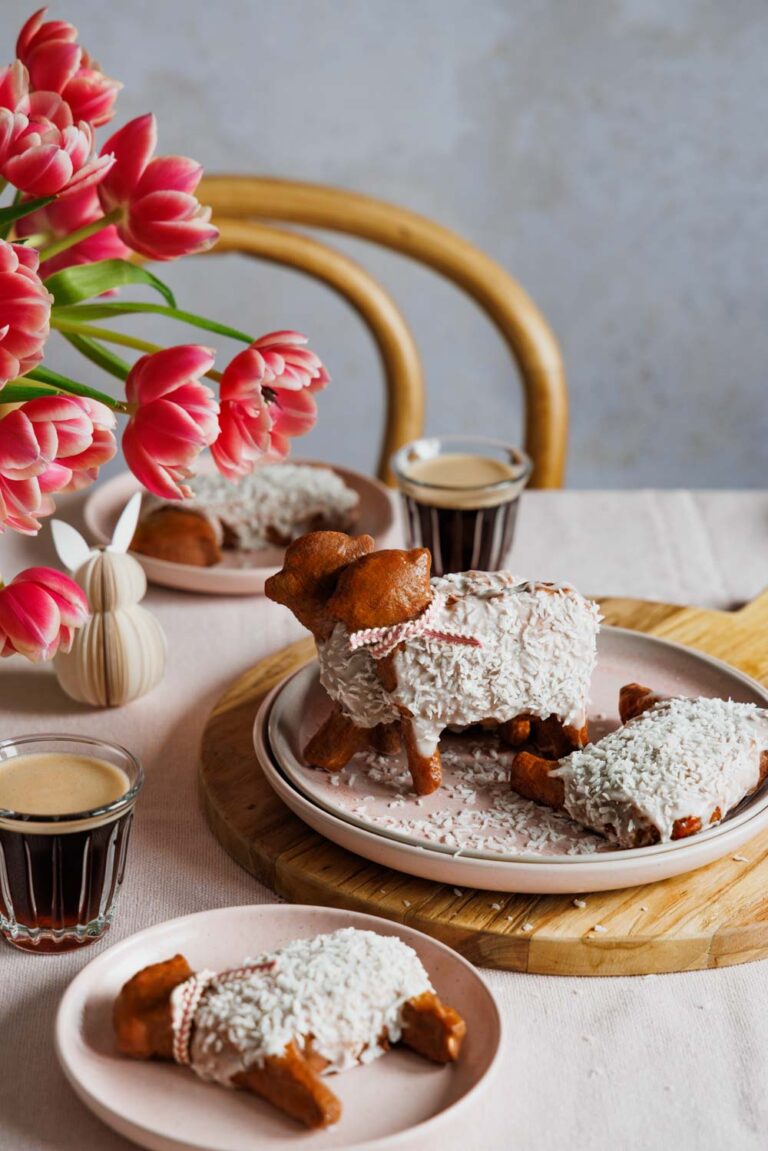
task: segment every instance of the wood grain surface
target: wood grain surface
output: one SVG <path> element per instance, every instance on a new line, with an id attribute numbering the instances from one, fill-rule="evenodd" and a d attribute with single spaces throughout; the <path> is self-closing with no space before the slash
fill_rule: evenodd
<path id="1" fill-rule="evenodd" d="M 326 841 L 289 812 L 264 780 L 253 750 L 252 729 L 258 704 L 278 681 L 311 659 L 315 648 L 308 638 L 263 660 L 231 685 L 211 714 L 204 732 L 199 776 L 203 807 L 215 836 L 238 863 L 286 899 L 372 913 L 409 924 L 449 944 L 474 963 L 488 967 L 549 974 L 588 975 L 625 975 L 701 969 L 753 961 L 768 956 L 768 830 L 742 848 L 746 863 L 728 857 L 701 870 L 654 885 L 588 895 L 579 909 L 568 896 L 522 896 L 465 889 L 458 897 L 452 887 L 410 877 L 366 861 Z M 768 685 L 768 591 L 738 612 L 723 612 L 620 599 L 602 600 L 605 621 L 681 642 L 726 661 Z M 603 934 L 592 931 L 595 923 L 607 928 Z"/>

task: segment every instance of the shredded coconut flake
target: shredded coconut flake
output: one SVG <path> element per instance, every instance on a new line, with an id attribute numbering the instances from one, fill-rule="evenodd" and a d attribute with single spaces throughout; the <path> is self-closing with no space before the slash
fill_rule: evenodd
<path id="1" fill-rule="evenodd" d="M 235 484 L 217 474 L 200 474 L 191 481 L 193 497 L 188 506 L 198 508 L 230 529 L 239 550 L 253 550 L 288 542 L 319 526 L 343 530 L 352 526 L 359 502 L 359 495 L 350 489 L 334 471 L 326 467 L 283 463 L 262 466 Z"/>
<path id="2" fill-rule="evenodd" d="M 599 832 L 621 847 L 641 846 L 657 840 L 670 841 L 676 820 L 698 818 L 703 829 L 724 816 L 758 784 L 761 749 L 768 747 L 768 713 L 751 704 L 704 699 L 674 699 L 661 702 L 589 747 L 572 753 L 551 774 L 564 780 L 566 810 L 575 820 Z"/>
<path id="3" fill-rule="evenodd" d="M 382 1041 L 397 1042 L 402 1032 L 402 1007 L 409 1000 L 434 989 L 414 950 L 397 938 L 348 928 L 329 934 L 292 942 L 272 952 L 245 961 L 249 964 L 273 963 L 270 969 L 235 978 L 222 977 L 211 984 L 197 1010 L 191 1049 L 192 1067 L 199 1076 L 231 1087 L 232 1077 L 272 1055 L 281 1055 L 290 1041 L 299 1043 L 312 1036 L 312 1050 L 329 1061 L 325 1074 L 372 1061 L 383 1053 Z M 172 997 L 172 1006 L 178 1003 L 177 988 Z"/>
<path id="4" fill-rule="evenodd" d="M 376 671 L 376 660 L 366 648 L 349 651 L 349 632 L 339 623 L 327 641 L 317 645 L 322 683 L 328 693 L 358 726 L 369 727 L 399 719 L 402 708 L 411 714 L 419 753 L 426 756 L 433 754 L 444 727 L 463 727 L 491 718 L 503 723 L 526 711 L 542 718 L 557 714 L 566 724 L 583 725 L 590 681 L 596 657 L 596 638 L 600 618 L 597 606 L 570 587 L 535 585 L 506 572 L 469 572 L 432 579 L 432 589 L 440 599 L 434 622 L 435 630 L 468 634 L 480 640 L 480 648 L 413 635 L 393 656 L 398 686 L 393 693 L 386 692 Z"/>

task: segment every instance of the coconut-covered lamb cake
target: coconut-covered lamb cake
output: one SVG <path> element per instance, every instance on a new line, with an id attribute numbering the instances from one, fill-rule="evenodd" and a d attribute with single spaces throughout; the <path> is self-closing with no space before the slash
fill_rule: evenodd
<path id="1" fill-rule="evenodd" d="M 620 703 L 623 725 L 596 743 L 572 753 L 555 765 L 524 750 L 515 757 L 511 769 L 511 784 L 522 796 L 565 811 L 571 818 L 625 849 L 685 838 L 721 821 L 743 798 L 756 790 L 768 773 L 768 711 L 751 704 L 709 698 L 662 698 L 636 683 L 622 689 Z"/>
<path id="2" fill-rule="evenodd" d="M 119 1051 L 135 1059 L 167 1059 L 189 1067 L 202 1079 L 251 1091 L 309 1127 L 325 1127 L 339 1120 L 342 1106 L 324 1077 L 376 1059 L 398 1041 L 435 1063 L 457 1061 L 467 1027 L 457 1012 L 441 1003 L 416 952 L 399 938 L 347 927 L 333 933 L 293 941 L 273 951 L 245 961 L 241 967 L 222 972 L 193 972 L 182 955 L 144 968 L 125 984 L 114 1003 L 113 1019 Z"/>
<path id="3" fill-rule="evenodd" d="M 370 536 L 354 538 L 335 532 L 316 532 L 300 538 L 287 549 L 283 570 L 266 582 L 266 595 L 288 606 L 316 638 L 322 684 L 335 704 L 334 712 L 304 750 L 311 765 L 338 771 L 369 738 L 378 750 L 396 750 L 402 736 L 416 793 L 428 794 L 441 785 L 439 738 L 445 727 L 462 728 L 477 724 L 498 724 L 505 739 L 515 745 L 527 742 L 554 759 L 587 742 L 586 710 L 600 617 L 596 606 L 570 587 L 531 582 L 505 572 L 469 572 L 430 579 L 431 556 L 426 549 L 375 551 Z"/>

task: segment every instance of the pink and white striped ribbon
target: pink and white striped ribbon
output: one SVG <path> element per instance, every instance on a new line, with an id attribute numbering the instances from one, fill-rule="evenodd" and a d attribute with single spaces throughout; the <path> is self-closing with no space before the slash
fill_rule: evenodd
<path id="1" fill-rule="evenodd" d="M 173 1020 L 173 1046 L 172 1050 L 174 1061 L 182 1065 L 191 1065 L 190 1047 L 195 1016 L 204 997 L 212 984 L 246 977 L 253 972 L 271 970 L 275 965 L 275 960 L 263 963 L 248 965 L 222 972 L 203 971 L 195 974 L 177 988 L 178 1000 L 178 1008 Z"/>
<path id="2" fill-rule="evenodd" d="M 436 617 L 446 604 L 446 597 L 441 593 L 435 592 L 430 603 L 423 613 L 415 619 L 386 627 L 363 629 L 352 633 L 349 638 L 349 645 L 351 652 L 366 646 L 374 659 L 381 659 L 395 649 L 400 643 L 419 636 L 444 642 L 477 647 L 482 646 L 481 641 L 476 637 L 455 630 L 433 627 Z"/>

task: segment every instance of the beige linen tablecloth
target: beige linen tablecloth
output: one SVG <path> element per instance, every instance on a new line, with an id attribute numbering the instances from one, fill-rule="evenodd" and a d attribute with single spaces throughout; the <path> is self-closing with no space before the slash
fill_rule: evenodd
<path id="1" fill-rule="evenodd" d="M 195 777 L 200 736 L 208 711 L 230 681 L 262 656 L 299 637 L 300 629 L 286 611 L 259 598 L 208 598 L 152 588 L 146 601 L 162 620 L 171 653 L 165 682 L 151 695 L 118 711 L 96 711 L 73 704 L 61 693 L 49 667 L 33 667 L 17 657 L 0 665 L 0 736 L 53 729 L 102 735 L 126 744 L 143 758 L 148 778 L 134 827 L 130 864 L 113 929 L 105 944 L 63 957 L 28 956 L 0 944 L 0 1148 L 17 1151 L 45 1148 L 115 1151 L 130 1145 L 99 1123 L 72 1094 L 58 1068 L 51 1041 L 57 1000 L 73 976 L 104 947 L 150 924 L 210 907 L 274 901 L 276 896 L 234 865 L 209 832 L 197 806 Z M 479 1111 L 468 1114 L 441 1148 L 467 1151 L 601 1149 L 765 1149 L 768 1144 L 768 963 L 711 972 L 615 979 L 573 979 L 484 971 L 505 1016 L 508 1040 L 502 1070 Z M 527 493 L 510 566 L 528 576 L 571 579 L 587 594 L 612 594 L 725 607 L 751 598 L 768 583 L 768 494 L 715 492 Z M 7 578 L 26 565 L 53 561 L 47 527 L 38 540 L 0 538 L 0 569 Z M 61 503 L 61 515 L 78 523 L 82 496 Z"/>

